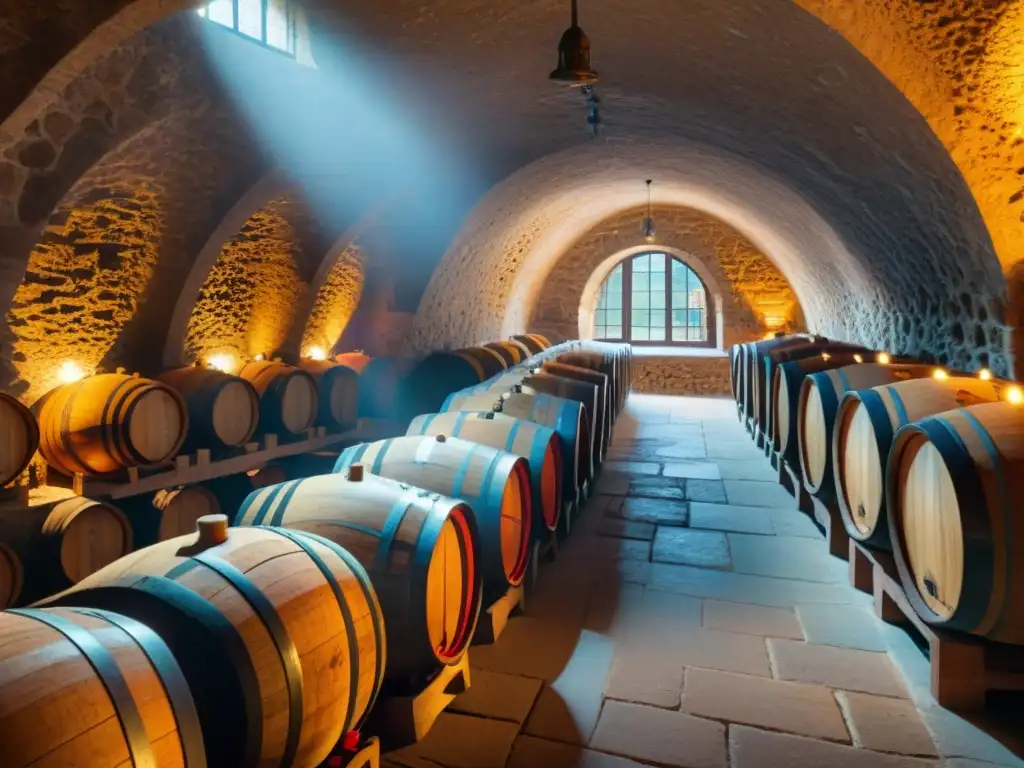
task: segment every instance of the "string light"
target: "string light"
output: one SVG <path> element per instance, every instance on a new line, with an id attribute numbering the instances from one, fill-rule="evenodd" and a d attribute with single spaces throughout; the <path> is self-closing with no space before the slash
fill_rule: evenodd
<path id="1" fill-rule="evenodd" d="M 263 361 L 265 356 L 261 353 L 259 353 L 254 356 L 254 360 L 257 361 Z"/>
<path id="2" fill-rule="evenodd" d="M 858 354 L 853 354 L 853 358 L 856 363 L 862 363 L 863 359 L 862 355 Z"/>
<path id="3" fill-rule="evenodd" d="M 988 381 L 992 379 L 992 375 L 988 368 L 983 368 L 977 372 L 978 378 L 984 381 Z"/>
<path id="4" fill-rule="evenodd" d="M 831 358 L 831 355 L 824 351 L 821 355 L 822 360 L 827 361 Z"/>
<path id="5" fill-rule="evenodd" d="M 886 365 L 890 363 L 891 359 L 889 355 L 885 352 L 881 352 L 877 354 L 876 360 L 879 364 Z"/>
<path id="6" fill-rule="evenodd" d="M 226 373 L 232 373 L 235 367 L 235 360 L 230 354 L 224 353 L 216 353 L 208 357 L 206 361 L 208 366 Z"/>
<path id="7" fill-rule="evenodd" d="M 1014 405 L 1020 405 L 1024 400 L 1024 394 L 1020 387 L 1015 386 L 1008 389 L 1006 398 L 1008 402 Z"/>
<path id="8" fill-rule="evenodd" d="M 327 355 L 323 348 L 318 346 L 313 346 L 308 349 L 306 355 L 310 359 L 316 361 L 322 361 L 326 359 Z"/>
<path id="9" fill-rule="evenodd" d="M 938 368 L 933 373 L 933 377 L 937 380 L 945 380 L 949 378 L 948 373 L 944 369 Z"/>
<path id="10" fill-rule="evenodd" d="M 61 382 L 66 384 L 75 382 L 85 378 L 86 372 L 76 363 L 72 361 L 64 361 L 61 365 L 57 375 Z"/>

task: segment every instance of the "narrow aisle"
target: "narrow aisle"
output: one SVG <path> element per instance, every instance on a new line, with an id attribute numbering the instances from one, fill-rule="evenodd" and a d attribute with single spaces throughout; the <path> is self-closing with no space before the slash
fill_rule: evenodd
<path id="1" fill-rule="evenodd" d="M 525 615 L 514 619 L 496 645 L 471 648 L 471 690 L 456 700 L 421 744 L 385 757 L 385 766 L 493 768 L 676 766 L 683 768 L 926 768 L 1015 768 L 1024 764 L 992 738 L 934 704 L 929 693 L 929 665 L 905 633 L 875 620 L 870 598 L 849 586 L 847 562 L 829 556 L 819 530 L 796 506 L 736 418 L 733 400 L 633 395 L 615 429 L 612 447 L 599 484 L 556 562 L 545 564 Z"/>

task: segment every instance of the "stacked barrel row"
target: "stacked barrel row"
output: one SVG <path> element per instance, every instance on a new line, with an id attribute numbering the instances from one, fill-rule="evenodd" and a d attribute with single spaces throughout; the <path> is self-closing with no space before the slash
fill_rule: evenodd
<path id="1" fill-rule="evenodd" d="M 926 623 L 1004 643 L 1024 645 L 1024 395 L 1016 384 L 994 378 L 986 369 L 973 373 L 947 370 L 812 336 L 789 336 L 742 345 L 731 350 L 734 390 L 741 421 L 783 461 L 816 504 L 838 517 L 849 536 L 867 548 L 891 553 L 910 605 Z"/>
<path id="2" fill-rule="evenodd" d="M 321 762 L 344 734 L 359 728 L 378 696 L 413 692 L 466 653 L 483 606 L 522 582 L 535 504 L 545 520 L 561 511 L 563 435 L 578 434 L 579 425 L 591 423 L 583 404 L 540 393 L 508 392 L 538 399 L 535 421 L 494 410 L 423 413 L 406 436 L 351 447 L 337 457 L 332 473 L 274 484 L 253 492 L 242 503 L 229 530 L 224 516 L 205 516 L 198 521 L 199 535 L 171 538 L 119 559 L 35 606 L 0 614 L 0 632 L 15 641 L 3 645 L 0 677 L 0 738 L 8 765 L 313 766 Z M 584 361 L 612 372 L 615 381 L 599 402 L 595 383 L 588 403 L 613 404 L 629 378 L 621 379 L 623 350 L 566 345 L 554 354 L 586 354 Z M 558 409 L 576 414 L 576 434 L 540 423 Z M 59 657 L 60 671 L 40 660 Z"/>

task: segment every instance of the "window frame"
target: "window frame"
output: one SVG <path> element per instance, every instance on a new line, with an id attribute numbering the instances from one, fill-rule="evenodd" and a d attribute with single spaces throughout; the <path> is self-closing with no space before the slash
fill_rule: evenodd
<path id="1" fill-rule="evenodd" d="M 207 0 L 194 9 L 203 19 L 222 29 L 232 33 L 247 41 L 292 59 L 297 59 L 298 41 L 298 25 L 295 0 L 284 0 L 289 49 L 284 49 L 269 43 L 267 22 L 269 17 L 269 7 L 271 0 L 260 0 L 261 14 L 261 37 L 257 38 L 239 29 L 239 0 L 231 0 L 233 17 L 233 25 L 229 26 L 209 18 L 209 8 L 215 0 Z"/>
<path id="2" fill-rule="evenodd" d="M 704 348 L 715 348 L 717 344 L 714 300 L 703 279 L 686 261 L 669 252 L 653 249 L 634 254 L 615 265 L 602 282 L 598 289 L 598 300 L 595 308 L 594 331 L 596 340 L 654 347 L 661 346 Z M 665 274 L 665 340 L 632 340 L 632 306 L 633 266 L 635 259 L 660 253 L 665 256 L 664 270 Z M 679 263 L 695 276 L 704 292 L 705 304 L 704 311 L 705 340 L 672 340 L 672 265 L 673 261 Z M 622 329 L 623 333 L 621 338 L 597 337 L 596 309 L 600 307 L 601 296 L 614 270 L 622 266 Z M 684 311 L 690 310 L 688 301 Z"/>

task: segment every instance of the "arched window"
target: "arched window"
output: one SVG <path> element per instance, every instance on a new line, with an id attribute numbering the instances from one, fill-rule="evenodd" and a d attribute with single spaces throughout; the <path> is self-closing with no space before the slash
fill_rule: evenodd
<path id="1" fill-rule="evenodd" d="M 657 252 L 647 252 L 630 257 L 615 267 L 600 289 L 595 318 L 595 339 L 645 344 L 708 346 L 713 344 L 708 325 L 709 306 L 707 293 L 702 281 L 684 262 L 668 254 Z"/>
<path id="2" fill-rule="evenodd" d="M 195 10 L 202 17 L 226 27 L 266 46 L 293 56 L 296 54 L 296 10 L 293 6 L 291 0 L 210 0 Z"/>

